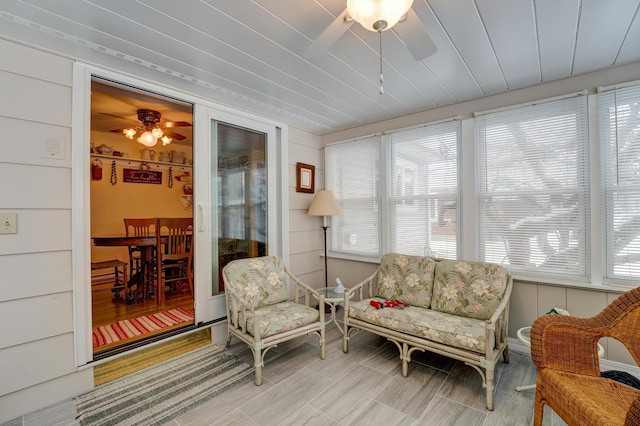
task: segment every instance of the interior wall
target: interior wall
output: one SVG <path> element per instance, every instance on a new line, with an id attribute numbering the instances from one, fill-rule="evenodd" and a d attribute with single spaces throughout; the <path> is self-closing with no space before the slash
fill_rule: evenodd
<path id="1" fill-rule="evenodd" d="M 288 186 L 289 190 L 289 238 L 290 252 L 288 266 L 293 273 L 306 283 L 315 288 L 324 286 L 324 264 L 322 255 L 324 251 L 322 232 L 322 221 L 321 217 L 307 216 L 307 211 L 313 199 L 313 194 L 296 192 L 296 163 L 300 162 L 315 166 L 315 190 L 324 188 L 321 184 L 324 180 L 324 157 L 320 137 L 298 129 L 290 127 L 289 132 L 288 156 L 289 160 Z"/>
<path id="2" fill-rule="evenodd" d="M 77 371 L 74 359 L 74 336 L 72 284 L 72 247 L 71 133 L 72 61 L 37 50 L 0 40 L 0 86 L 3 90 L 0 106 L 0 124 L 2 128 L 0 167 L 0 213 L 17 213 L 17 234 L 0 235 L 0 288 L 0 363 L 2 374 L 0 385 L 0 423 L 20 414 L 44 407 L 81 393 L 93 387 L 92 370 Z"/>
<path id="3" fill-rule="evenodd" d="M 91 235 L 119 235 L 125 232 L 123 218 L 172 217 L 193 217 L 193 207 L 184 208 L 181 197 L 185 196 L 184 185 L 192 185 L 192 167 L 178 164 L 172 165 L 157 163 L 150 161 L 146 163 L 150 170 L 162 172 L 162 184 L 151 184 L 123 182 L 123 169 L 140 169 L 141 151 L 145 147 L 134 140 L 130 140 L 119 134 L 108 134 L 101 132 L 91 132 L 91 142 L 95 147 L 106 145 L 117 151 L 127 153 L 129 157 L 115 158 L 92 157 L 92 161 L 100 160 L 102 167 L 102 180 L 90 179 L 91 217 Z M 92 247 L 92 261 L 101 261 L 119 256 L 124 260 L 128 259 L 127 249 L 123 247 Z M 157 153 L 155 158 L 159 158 L 159 152 L 169 153 L 173 151 L 184 152 L 187 158 L 192 158 L 191 147 L 174 144 L 164 147 L 158 146 L 149 148 Z M 116 162 L 116 185 L 112 184 L 110 180 L 113 160 Z M 169 167 L 171 167 L 173 181 L 171 189 L 168 185 L 169 179 Z"/>

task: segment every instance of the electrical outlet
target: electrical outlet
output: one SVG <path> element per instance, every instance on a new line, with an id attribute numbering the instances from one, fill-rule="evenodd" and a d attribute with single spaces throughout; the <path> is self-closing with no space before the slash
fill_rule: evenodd
<path id="1" fill-rule="evenodd" d="M 17 234 L 17 213 L 0 213 L 0 234 Z"/>

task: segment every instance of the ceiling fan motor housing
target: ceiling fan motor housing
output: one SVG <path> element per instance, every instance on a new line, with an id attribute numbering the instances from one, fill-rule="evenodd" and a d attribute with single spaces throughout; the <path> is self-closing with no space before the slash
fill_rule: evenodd
<path id="1" fill-rule="evenodd" d="M 144 125 L 147 130 L 151 129 L 155 127 L 157 123 L 159 123 L 161 118 L 161 114 L 157 111 L 146 109 L 139 109 L 137 112 L 138 118 Z"/>

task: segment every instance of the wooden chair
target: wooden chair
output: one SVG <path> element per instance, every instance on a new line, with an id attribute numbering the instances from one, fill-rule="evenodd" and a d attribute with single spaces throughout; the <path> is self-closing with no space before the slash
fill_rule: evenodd
<path id="1" fill-rule="evenodd" d="M 127 271 L 127 263 L 119 260 L 120 259 L 112 259 L 110 260 L 95 262 L 91 262 L 91 284 L 93 290 L 99 290 L 104 287 L 105 284 L 110 286 L 108 289 L 113 293 L 116 300 L 121 298 L 120 292 L 124 291 L 125 295 L 124 300 L 128 299 L 128 288 L 126 287 Z"/>
<path id="2" fill-rule="evenodd" d="M 125 218 L 124 221 L 126 236 L 154 236 L 156 227 L 156 218 Z M 133 246 L 128 246 L 129 254 L 129 262 L 130 280 L 136 272 L 141 271 L 140 258 L 140 248 Z"/>
<path id="3" fill-rule="evenodd" d="M 179 285 L 186 282 L 189 286 L 192 296 L 193 294 L 193 276 L 192 272 L 193 240 L 192 236 L 193 226 L 193 218 L 157 218 L 156 230 L 157 244 L 157 268 L 159 303 L 163 302 L 164 287 L 168 285 L 173 290 L 177 289 Z"/>
<path id="4" fill-rule="evenodd" d="M 544 404 L 549 405 L 568 425 L 640 425 L 640 390 L 614 380 L 602 377 L 600 373 L 597 342 L 601 337 L 610 337 L 618 340 L 628 349 L 636 363 L 640 363 L 640 288 L 636 288 L 621 295 L 596 316 L 589 318 L 580 318 L 562 315 L 544 315 L 535 320 L 531 332 L 531 351 L 533 362 L 538 368 L 534 409 L 534 426 L 542 425 Z"/>
<path id="5" fill-rule="evenodd" d="M 223 277 L 225 288 L 228 325 L 228 334 L 226 346 L 230 347 L 231 337 L 235 336 L 248 345 L 254 355 L 255 377 L 255 385 L 262 385 L 262 369 L 267 351 L 283 342 L 312 333 L 318 335 L 320 346 L 320 359 L 326 358 L 325 336 L 325 320 L 324 297 L 296 277 L 285 267 L 281 258 L 272 256 L 232 260 L 223 270 Z M 288 276 L 294 286 L 294 301 L 289 301 L 289 293 L 287 283 Z M 319 309 L 309 306 L 312 298 L 319 301 Z"/>

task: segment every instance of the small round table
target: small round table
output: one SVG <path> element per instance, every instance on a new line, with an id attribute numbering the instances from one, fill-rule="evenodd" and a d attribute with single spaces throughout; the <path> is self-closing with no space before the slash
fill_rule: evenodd
<path id="1" fill-rule="evenodd" d="M 339 293 L 335 292 L 336 287 L 326 287 L 324 288 L 319 288 L 318 292 L 325 297 L 324 298 L 325 303 L 331 307 L 331 319 L 336 325 L 339 331 L 343 334 L 343 331 L 340 326 L 336 318 L 336 312 L 337 306 L 344 302 L 344 293 L 342 292 Z M 350 300 L 353 296 L 352 294 L 349 297 Z M 345 292 L 349 290 L 345 288 Z M 328 322 L 325 322 L 326 325 Z"/>
<path id="2" fill-rule="evenodd" d="M 523 344 L 529 348 L 531 347 L 531 339 L 530 335 L 531 331 L 531 326 L 527 326 L 521 328 L 517 330 L 517 337 Z M 516 387 L 516 391 L 520 391 L 535 388 L 535 384 L 530 385 L 520 386 Z M 601 357 L 604 355 L 604 347 L 598 342 L 598 356 Z"/>

